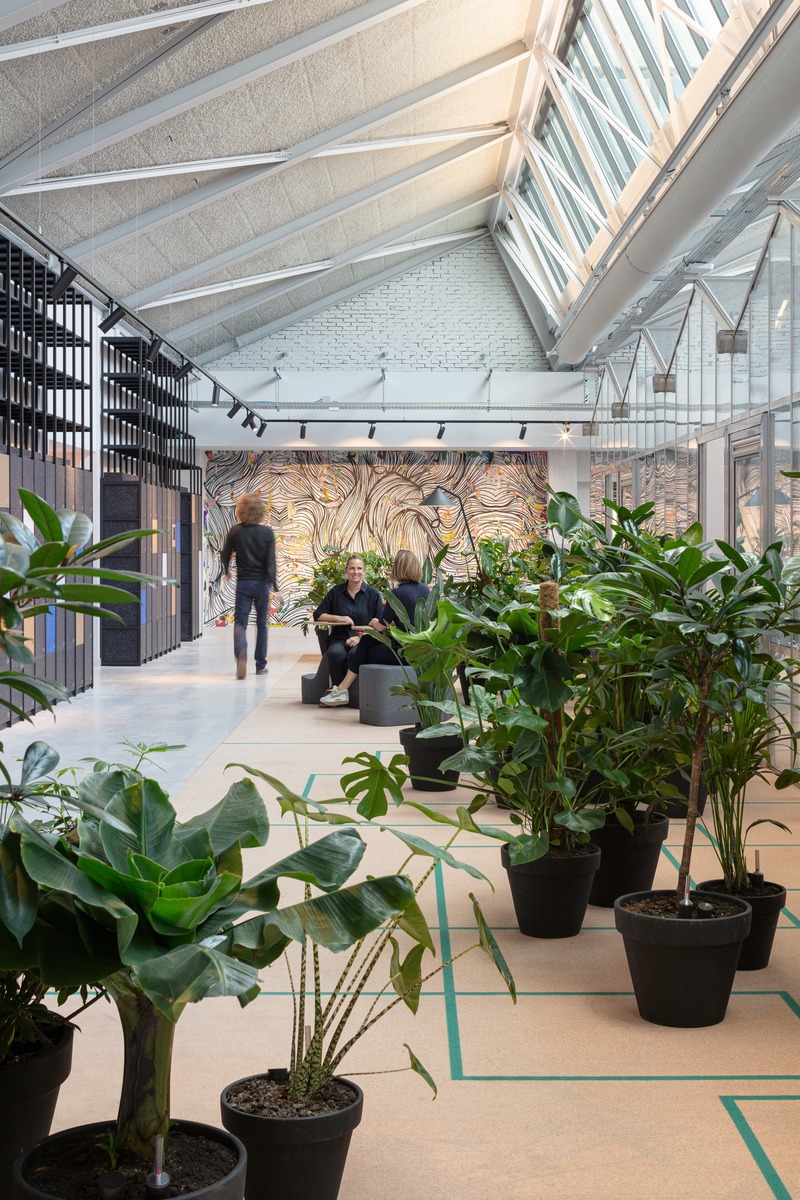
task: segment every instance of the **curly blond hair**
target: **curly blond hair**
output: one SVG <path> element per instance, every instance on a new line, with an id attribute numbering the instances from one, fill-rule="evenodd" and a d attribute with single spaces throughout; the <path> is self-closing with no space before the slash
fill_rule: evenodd
<path id="1" fill-rule="evenodd" d="M 242 525 L 257 525 L 265 522 L 267 510 L 267 506 L 261 496 L 255 493 L 244 493 L 237 502 L 235 511 L 237 520 Z"/>

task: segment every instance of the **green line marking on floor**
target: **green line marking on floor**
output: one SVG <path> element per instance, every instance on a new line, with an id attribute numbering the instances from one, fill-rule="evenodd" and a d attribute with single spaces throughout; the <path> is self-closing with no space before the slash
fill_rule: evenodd
<path id="1" fill-rule="evenodd" d="M 462 1081 L 464 1077 L 453 968 L 451 964 L 444 967 L 442 972 L 445 1003 L 445 1013 L 450 1063 L 451 1080 Z M 451 958 L 452 953 L 444 883 L 441 863 L 437 863 L 434 874 L 442 960 L 445 964 Z"/>
<path id="2" fill-rule="evenodd" d="M 800 1101 L 800 1095 L 772 1096 L 755 1095 L 757 1096 L 720 1096 L 720 1100 L 754 1160 L 775 1200 L 792 1200 L 791 1194 L 783 1183 L 776 1169 L 766 1153 L 754 1131 L 739 1106 L 739 1101 Z"/>

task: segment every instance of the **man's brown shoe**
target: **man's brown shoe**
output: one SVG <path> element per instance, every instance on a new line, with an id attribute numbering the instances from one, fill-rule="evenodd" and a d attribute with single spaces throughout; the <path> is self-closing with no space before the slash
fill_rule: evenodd
<path id="1" fill-rule="evenodd" d="M 246 654 L 242 654 L 237 657 L 236 664 L 236 679 L 239 680 L 246 678 L 247 664 Z"/>

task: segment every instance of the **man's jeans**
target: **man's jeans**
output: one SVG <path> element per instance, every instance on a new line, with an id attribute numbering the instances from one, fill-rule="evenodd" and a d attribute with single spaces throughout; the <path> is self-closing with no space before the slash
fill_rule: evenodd
<path id="1" fill-rule="evenodd" d="M 243 654 L 246 658 L 247 650 L 246 631 L 252 605 L 255 604 L 257 625 L 255 653 L 255 665 L 257 670 L 266 666 L 267 660 L 268 630 L 268 614 L 270 587 L 268 583 L 257 580 L 241 580 L 237 582 L 234 613 L 234 654 L 237 659 Z"/>

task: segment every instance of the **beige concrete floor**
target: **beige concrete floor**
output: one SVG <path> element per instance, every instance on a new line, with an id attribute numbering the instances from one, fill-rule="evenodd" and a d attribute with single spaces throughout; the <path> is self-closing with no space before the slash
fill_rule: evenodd
<path id="1" fill-rule="evenodd" d="M 682 1031 L 651 1026 L 637 1016 L 621 941 L 610 910 L 590 908 L 579 937 L 556 942 L 527 939 L 518 933 L 497 847 L 465 835 L 454 850 L 493 880 L 496 891 L 458 871 L 445 871 L 441 888 L 429 885 L 423 905 L 437 941 L 456 951 L 472 942 L 469 891 L 475 890 L 516 979 L 520 1000 L 513 1006 L 489 960 L 473 952 L 430 982 L 415 1018 L 400 1006 L 355 1047 L 347 1062 L 348 1072 L 381 1072 L 405 1066 L 404 1041 L 409 1043 L 439 1084 L 438 1100 L 411 1072 L 367 1075 L 364 1119 L 353 1139 L 340 1200 L 418 1200 L 455 1196 L 467 1200 L 759 1200 L 800 1198 L 800 795 L 758 784 L 750 797 L 753 817 L 775 815 L 795 830 L 790 837 L 767 825 L 754 831 L 765 871 L 790 889 L 768 970 L 738 974 L 726 1021 L 714 1028 Z M 314 667 L 313 646 L 292 631 L 271 631 L 270 676 L 234 681 L 230 631 L 212 629 L 201 641 L 139 671 L 102 672 L 97 691 L 58 709 L 56 726 L 65 762 L 87 753 L 112 757 L 120 729 L 134 740 L 153 736 L 190 743 L 167 773 L 181 818 L 216 803 L 236 773 L 225 765 L 237 761 L 266 770 L 313 798 L 334 796 L 343 758 L 365 748 L 386 756 L 399 751 L 396 730 L 360 725 L 357 711 L 301 706 L 299 674 Z M 209 1000 L 187 1009 L 177 1028 L 173 1088 L 173 1115 L 218 1123 L 218 1093 L 232 1079 L 287 1062 L 291 1016 L 286 974 L 280 963 L 263 973 L 263 994 L 243 1011 L 234 1000 Z M 99 1003 L 81 1019 L 74 1068 L 59 1100 L 55 1128 L 114 1115 L 122 1049 L 115 1012 Z M 365 867 L 374 872 L 394 870 L 403 859 L 402 849 L 390 833 L 370 832 Z M 251 871 L 291 850 L 293 834 L 264 788 L 274 825 L 268 849 L 251 853 Z M 656 884 L 672 886 L 683 825 L 675 821 L 663 851 Z M 693 874 L 700 880 L 715 872 L 709 836 L 700 833 Z M 409 809 L 387 818 L 435 841 L 437 830 Z M 469 798 L 462 790 L 442 795 L 414 793 L 415 798 L 450 809 Z M 15 730 L 3 740 L 26 744 L 29 734 Z M 53 723 L 40 718 L 41 736 L 52 737 Z M 325 963 L 326 980 L 337 964 Z"/>

